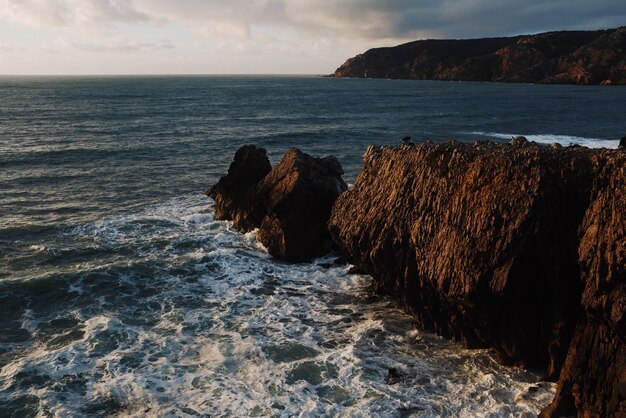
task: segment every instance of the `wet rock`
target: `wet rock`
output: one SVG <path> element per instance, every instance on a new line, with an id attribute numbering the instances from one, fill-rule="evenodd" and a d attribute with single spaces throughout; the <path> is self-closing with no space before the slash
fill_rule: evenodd
<path id="1" fill-rule="evenodd" d="M 618 148 L 626 148 L 626 136 L 624 137 L 622 137 L 619 143 Z"/>
<path id="2" fill-rule="evenodd" d="M 290 149 L 274 169 L 268 170 L 269 162 L 264 165 L 265 150 L 253 147 L 239 150 L 227 176 L 221 179 L 208 193 L 216 202 L 216 217 L 219 211 L 219 219 L 232 219 L 235 227 L 244 232 L 259 228 L 257 238 L 273 256 L 290 261 L 306 261 L 328 253 L 333 245 L 326 226 L 333 205 L 338 196 L 348 188 L 342 177 L 343 171 L 339 162 L 333 157 L 315 158 L 296 149 Z"/>
<path id="3" fill-rule="evenodd" d="M 625 310 L 626 222 L 626 154 L 615 150 L 593 150 L 586 148 L 513 147 L 505 145 L 482 147 L 451 143 L 439 145 L 419 145 L 408 151 L 387 147 L 369 149 L 353 189 L 339 196 L 328 224 L 331 234 L 350 263 L 372 275 L 378 288 L 400 298 L 421 327 L 461 341 L 467 347 L 494 347 L 502 362 L 545 369 L 547 379 L 559 381 L 557 397 L 543 415 L 619 416 L 626 406 Z"/>
<path id="4" fill-rule="evenodd" d="M 333 205 L 338 196 L 348 188 L 342 178 L 343 170 L 335 157 L 314 158 L 296 149 L 290 149 L 279 164 L 257 185 L 253 198 L 256 202 L 260 202 L 264 213 L 258 235 L 260 241 L 272 255 L 291 261 L 306 261 L 329 252 L 332 246 L 332 242 L 326 226 Z"/>
<path id="5" fill-rule="evenodd" d="M 206 191 L 207 196 L 211 197 L 215 202 L 215 219 L 220 220 L 233 220 L 236 227 L 242 230 L 251 230 L 258 226 L 259 220 L 254 218 L 249 208 L 250 202 L 249 194 L 254 188 L 272 169 L 265 149 L 250 145 L 245 145 L 238 149 L 228 170 L 228 174 L 220 179 L 218 183 Z"/>
<path id="6" fill-rule="evenodd" d="M 395 368 L 389 368 L 385 380 L 387 384 L 392 385 L 396 384 L 397 383 L 405 377 L 404 373 L 401 372 Z"/>

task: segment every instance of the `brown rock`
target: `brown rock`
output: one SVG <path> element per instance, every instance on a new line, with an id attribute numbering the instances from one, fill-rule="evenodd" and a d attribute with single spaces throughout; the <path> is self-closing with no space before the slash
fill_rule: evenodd
<path id="1" fill-rule="evenodd" d="M 339 195 L 348 188 L 342 178 L 343 170 L 335 157 L 314 158 L 296 149 L 291 149 L 285 155 L 283 159 L 257 187 L 255 193 L 255 198 L 262 202 L 266 212 L 259 229 L 259 239 L 272 255 L 291 261 L 306 261 L 329 252 L 332 244 L 327 229 L 327 224 L 333 204 Z"/>
<path id="2" fill-rule="evenodd" d="M 557 393 L 553 402 L 543 413 L 542 417 L 556 417 L 576 411 L 580 417 L 611 417 L 626 416 L 626 155 L 599 162 L 589 205 L 579 229 L 580 238 L 578 251 L 582 282 L 584 286 L 581 301 L 584 312 L 583 318 L 578 325 L 560 376 Z"/>
<path id="3" fill-rule="evenodd" d="M 523 136 L 515 136 L 510 140 L 510 144 L 516 146 L 524 146 L 529 145 L 529 142 L 527 138 Z"/>
<path id="4" fill-rule="evenodd" d="M 546 378 L 559 381 L 559 395 L 545 416 L 558 413 L 594 416 L 598 410 L 609 416 L 620 411 L 626 398 L 623 366 L 624 334 L 624 208 L 626 197 L 616 189 L 624 190 L 626 155 L 614 150 L 591 150 L 586 148 L 512 147 L 506 145 L 483 147 L 451 143 L 443 145 L 419 145 L 410 150 L 370 147 L 364 156 L 364 166 L 352 190 L 338 197 L 329 224 L 330 232 L 349 262 L 372 275 L 378 286 L 401 299 L 422 327 L 462 341 L 466 347 L 494 347 L 503 362 L 546 369 Z M 613 360 L 615 365 L 610 372 L 603 367 Z"/>
<path id="5" fill-rule="evenodd" d="M 331 209 L 336 199 L 348 187 L 341 177 L 343 173 L 340 163 L 334 157 L 314 158 L 296 149 L 290 149 L 277 166 L 250 187 L 253 179 L 258 178 L 263 171 L 259 169 L 260 154 L 265 155 L 265 150 L 241 148 L 237 153 L 228 175 L 223 178 L 208 193 L 216 202 L 216 213 L 220 212 L 220 219 L 232 219 L 235 227 L 243 231 L 259 228 L 257 238 L 273 256 L 290 261 L 305 261 L 326 254 L 333 244 L 326 228 Z"/>

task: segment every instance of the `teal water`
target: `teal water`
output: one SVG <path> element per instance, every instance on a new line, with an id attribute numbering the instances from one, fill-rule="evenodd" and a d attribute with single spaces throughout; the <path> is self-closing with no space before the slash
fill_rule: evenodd
<path id="1" fill-rule="evenodd" d="M 457 139 L 506 141 L 510 135 L 523 134 L 536 141 L 615 147 L 625 133 L 626 88 L 368 80 L 342 80 L 308 77 L 156 77 L 0 78 L 0 416 L 430 416 L 534 416 L 552 397 L 553 385 L 543 383 L 538 391 L 527 392 L 539 375 L 498 365 L 487 351 L 466 351 L 451 343 L 417 331 L 393 301 L 371 295 L 369 277 L 349 274 L 346 266 L 327 267 L 327 259 L 308 265 L 291 265 L 273 261 L 255 243 L 253 234 L 242 235 L 213 219 L 211 202 L 200 193 L 226 171 L 236 148 L 251 143 L 266 147 L 274 164 L 289 146 L 318 155 L 335 154 L 343 165 L 350 183 L 360 168 L 360 156 L 369 144 L 395 144 L 407 134 L 416 141 Z M 392 366 L 405 377 L 389 386 L 384 377 Z"/>

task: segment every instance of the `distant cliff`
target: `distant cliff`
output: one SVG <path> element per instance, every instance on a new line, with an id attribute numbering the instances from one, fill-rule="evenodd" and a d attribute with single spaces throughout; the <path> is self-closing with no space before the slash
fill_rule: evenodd
<path id="1" fill-rule="evenodd" d="M 482 81 L 561 84 L 626 84 L 626 26 L 617 29 L 596 31 L 564 31 L 525 36 L 463 40 L 425 40 L 412 42 L 394 47 L 373 49 L 348 60 L 334 72 L 333 77 Z"/>
<path id="2" fill-rule="evenodd" d="M 374 277 L 378 287 L 398 297 L 413 314 L 421 327 L 462 341 L 466 347 L 493 347 L 505 363 L 544 369 L 547 379 L 559 381 L 554 402 L 541 414 L 545 417 L 577 416 L 626 416 L 626 151 L 536 146 L 517 138 L 511 145 L 424 144 L 413 147 L 370 147 L 364 156 L 364 167 L 351 190 L 340 195 L 333 209 L 328 229 L 348 261 Z"/>

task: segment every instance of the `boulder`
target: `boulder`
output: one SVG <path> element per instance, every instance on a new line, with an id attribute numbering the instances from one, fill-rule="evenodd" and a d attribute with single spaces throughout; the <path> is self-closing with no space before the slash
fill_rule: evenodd
<path id="1" fill-rule="evenodd" d="M 250 145 L 244 145 L 235 152 L 234 160 L 230 165 L 227 175 L 223 177 L 212 187 L 204 192 L 215 201 L 215 220 L 232 220 L 238 229 L 246 231 L 257 228 L 261 221 L 250 217 L 249 204 L 249 195 L 255 187 L 272 169 L 265 149 Z"/>
<path id="2" fill-rule="evenodd" d="M 290 149 L 276 167 L 269 172 L 261 162 L 265 154 L 265 150 L 255 148 L 242 151 L 243 147 L 237 153 L 228 175 L 221 179 L 216 186 L 210 189 L 209 194 L 216 202 L 216 213 L 220 212 L 220 219 L 232 219 L 235 227 L 245 232 L 258 228 L 257 238 L 268 250 L 271 255 L 289 261 L 300 262 L 324 255 L 330 251 L 332 244 L 327 226 L 333 204 L 339 195 L 348 188 L 342 177 L 343 171 L 340 164 L 335 157 L 315 158 L 296 149 Z M 244 179 L 239 181 L 238 177 L 243 175 Z"/>
<path id="3" fill-rule="evenodd" d="M 292 261 L 306 261 L 312 258 L 324 255 L 330 251 L 332 244 L 327 228 L 327 224 L 333 204 L 341 193 L 347 190 L 347 185 L 342 178 L 343 171 L 340 164 L 335 157 L 315 158 L 296 149 L 290 149 L 279 164 L 257 185 L 253 199 L 262 204 L 256 204 L 257 212 L 264 212 L 258 235 L 259 240 L 273 256 Z"/>
<path id="4" fill-rule="evenodd" d="M 619 143 L 618 148 L 626 148 L 626 136 L 624 137 L 622 137 Z"/>

